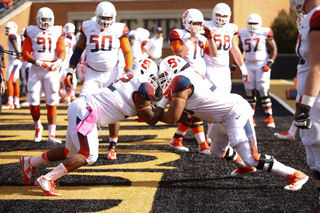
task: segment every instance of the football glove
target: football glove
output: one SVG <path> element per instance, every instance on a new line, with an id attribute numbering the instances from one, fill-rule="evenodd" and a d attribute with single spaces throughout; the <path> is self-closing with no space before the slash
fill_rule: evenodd
<path id="1" fill-rule="evenodd" d="M 40 66 L 45 68 L 46 69 L 50 71 L 52 71 L 48 69 L 50 69 L 50 63 L 41 61 L 42 60 L 36 60 L 35 63 L 36 66 L 40 67 Z"/>
<path id="2" fill-rule="evenodd" d="M 205 36 L 207 39 L 211 39 L 213 37 L 212 34 L 211 30 L 207 27 L 203 25 L 204 31 L 205 31 L 204 34 L 201 35 Z"/>
<path id="3" fill-rule="evenodd" d="M 245 84 L 247 84 L 249 81 L 249 75 L 247 72 L 246 74 L 242 76 L 242 79 Z"/>
<path id="4" fill-rule="evenodd" d="M 60 69 L 62 62 L 62 60 L 61 59 L 57 59 L 55 62 L 51 63 L 51 65 L 49 69 L 49 70 L 54 72 L 55 71 Z"/>
<path id="5" fill-rule="evenodd" d="M 273 64 L 274 63 L 273 60 L 269 59 L 267 63 L 262 69 L 265 73 L 266 72 L 270 71 Z"/>
<path id="6" fill-rule="evenodd" d="M 310 129 L 312 124 L 310 120 L 310 116 L 309 112 L 311 107 L 307 105 L 301 104 L 300 103 L 300 108 L 298 112 L 294 121 L 294 125 L 298 127 L 298 128 L 305 129 Z"/>

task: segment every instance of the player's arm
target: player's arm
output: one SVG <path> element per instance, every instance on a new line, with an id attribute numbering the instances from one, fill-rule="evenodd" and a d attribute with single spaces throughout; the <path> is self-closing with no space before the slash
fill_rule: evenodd
<path id="1" fill-rule="evenodd" d="M 150 100 L 146 100 L 142 95 L 138 94 L 137 93 L 135 104 L 135 108 L 136 106 L 138 116 L 142 119 L 149 125 L 154 126 L 160 119 L 164 110 L 163 108 L 153 106 Z"/>
<path id="2" fill-rule="evenodd" d="M 123 52 L 124 54 L 125 52 L 125 58 L 126 70 L 129 70 L 131 67 L 133 60 L 133 58 L 131 50 L 130 43 L 128 37 L 129 36 L 122 36 L 120 39 L 120 45 Z"/>
<path id="3" fill-rule="evenodd" d="M 18 59 L 19 58 L 20 60 L 20 54 L 21 54 L 18 49 L 18 44 L 16 38 L 16 36 L 13 37 L 15 38 L 9 39 L 9 40 L 13 47 L 16 55 Z"/>
<path id="4" fill-rule="evenodd" d="M 172 124 L 180 122 L 186 119 L 187 114 L 184 111 L 186 101 L 189 97 L 191 95 L 192 91 L 191 87 L 190 87 L 185 88 L 185 89 L 174 92 L 171 96 L 171 100 L 169 108 L 166 112 L 164 112 L 161 118 L 161 121 L 165 123 Z"/>
<path id="5" fill-rule="evenodd" d="M 86 37 L 82 31 L 81 32 L 79 38 L 79 40 L 78 40 L 74 51 L 70 59 L 69 63 L 69 67 L 73 69 L 75 69 L 81 57 L 82 53 L 86 47 Z"/>
<path id="6" fill-rule="evenodd" d="M 269 59 L 273 60 L 274 62 L 277 56 L 277 47 L 276 43 L 274 39 L 274 37 L 268 37 L 266 41 L 266 44 L 269 55 Z"/>
<path id="7" fill-rule="evenodd" d="M 230 51 L 232 55 L 234 60 L 239 67 L 242 73 L 242 76 L 244 83 L 248 83 L 249 79 L 249 75 L 247 71 L 246 65 L 245 65 L 243 57 L 236 40 L 235 35 L 232 40 L 232 46 L 230 50 Z"/>

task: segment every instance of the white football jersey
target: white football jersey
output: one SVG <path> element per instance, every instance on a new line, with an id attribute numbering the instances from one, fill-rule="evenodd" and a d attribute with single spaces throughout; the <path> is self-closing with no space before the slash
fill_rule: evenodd
<path id="1" fill-rule="evenodd" d="M 203 74 L 205 74 L 206 69 L 206 65 L 204 60 L 205 50 L 205 44 L 207 40 L 205 37 L 199 34 L 196 39 L 195 39 L 193 48 L 189 50 L 187 54 L 183 57 L 186 61 L 190 63 L 191 67 L 192 67 Z M 172 41 L 177 40 L 181 40 L 182 42 L 186 42 L 191 36 L 191 34 L 187 31 L 183 29 L 175 29 L 170 32 L 169 39 L 169 45 Z"/>
<path id="2" fill-rule="evenodd" d="M 9 51 L 13 52 L 14 55 L 12 55 L 8 54 L 8 59 L 9 61 L 14 60 L 19 60 L 15 54 L 15 50 L 13 45 L 11 44 L 10 40 L 16 40 L 19 53 L 20 51 L 21 53 L 21 40 L 20 36 L 16 33 L 8 35 L 8 43 L 7 41 Z"/>
<path id="3" fill-rule="evenodd" d="M 87 104 L 92 107 L 99 117 L 97 124 L 101 126 L 114 123 L 124 119 L 127 117 L 135 116 L 137 113 L 135 106 L 135 101 L 136 93 L 140 94 L 147 100 L 152 100 L 154 96 L 155 90 L 151 83 L 138 76 L 133 75 L 128 73 L 123 75 L 114 83 L 108 87 L 100 89 L 98 93 L 93 94 L 86 97 Z"/>
<path id="4" fill-rule="evenodd" d="M 296 45 L 296 52 L 299 58 L 300 58 L 298 66 L 298 73 L 301 72 L 309 71 L 310 67 L 309 50 L 309 34 L 310 30 L 315 29 L 319 29 L 320 25 L 319 19 L 320 17 L 320 6 L 318 6 L 308 13 L 304 20 L 299 33 Z"/>
<path id="5" fill-rule="evenodd" d="M 266 27 L 262 27 L 254 33 L 251 32 L 247 29 L 241 29 L 239 32 L 239 36 L 242 43 L 242 47 L 245 54 L 245 60 L 246 62 L 250 62 L 263 61 L 268 59 L 269 55 L 267 51 L 266 41 L 268 37 L 273 37 L 273 32 L 271 28 Z"/>
<path id="6" fill-rule="evenodd" d="M 53 61 L 57 59 L 57 42 L 60 36 L 64 36 L 64 31 L 62 27 L 63 26 L 53 26 L 45 30 L 40 29 L 38 26 L 31 25 L 26 28 L 25 35 L 26 36 L 30 38 L 32 42 L 32 53 L 31 53 L 36 59 L 46 61 Z"/>
<path id="7" fill-rule="evenodd" d="M 98 26 L 96 22 L 91 20 L 87 20 L 82 23 L 80 31 L 83 32 L 86 37 L 87 58 L 86 60 L 89 66 L 93 68 L 94 70 L 104 72 L 108 71 L 112 71 L 119 62 L 119 54 L 123 52 L 119 51 L 120 47 L 120 39 L 123 35 L 127 35 L 129 32 L 128 27 L 123 23 L 114 23 L 109 27 L 107 29 L 103 30 Z"/>
<path id="8" fill-rule="evenodd" d="M 205 54 L 204 58 L 207 65 L 209 65 L 219 67 L 229 67 L 229 53 L 230 49 L 232 46 L 232 40 L 235 34 L 237 34 L 238 30 L 238 26 L 232 23 L 230 23 L 222 27 L 220 27 L 216 26 L 214 22 L 212 20 L 204 22 L 206 23 L 203 24 L 208 27 L 211 31 L 215 42 L 217 47 L 218 53 L 216 57 L 212 57 L 206 54 Z"/>
<path id="9" fill-rule="evenodd" d="M 215 123 L 223 122 L 227 117 L 232 110 L 234 105 L 236 104 L 238 99 L 239 100 L 243 98 L 236 94 L 232 94 L 224 91 L 217 87 L 206 78 L 202 75 L 195 71 L 191 67 L 183 71 L 173 78 L 168 88 L 173 93 L 176 91 L 192 86 L 193 90 L 192 95 L 186 100 L 185 110 L 194 116 L 210 122 Z"/>

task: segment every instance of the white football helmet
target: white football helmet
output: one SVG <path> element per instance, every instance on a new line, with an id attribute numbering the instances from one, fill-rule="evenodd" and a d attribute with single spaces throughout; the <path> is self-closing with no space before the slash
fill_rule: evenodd
<path id="1" fill-rule="evenodd" d="M 251 14 L 250 14 L 247 20 L 247 27 L 249 31 L 253 33 L 260 29 L 262 24 L 262 20 L 260 16 L 261 15 L 259 15 L 255 13 Z"/>
<path id="2" fill-rule="evenodd" d="M 116 10 L 113 4 L 109 2 L 105 1 L 100 3 L 99 3 L 96 9 L 95 13 L 96 17 L 96 21 L 99 27 L 103 29 L 105 29 L 112 25 L 116 20 L 116 14 L 117 16 Z"/>
<path id="3" fill-rule="evenodd" d="M 163 92 L 164 91 L 165 91 L 169 85 L 172 79 L 181 71 L 190 66 L 184 59 L 178 56 L 173 55 L 167 57 L 161 61 L 159 68 L 158 76 L 159 80 L 159 85 Z"/>
<path id="4" fill-rule="evenodd" d="M 16 33 L 18 28 L 16 23 L 11 21 L 9 22 L 7 22 L 5 26 L 5 35 L 7 35 L 7 36 L 11 34 L 15 34 Z"/>
<path id="5" fill-rule="evenodd" d="M 66 23 L 64 26 L 64 30 L 66 34 L 73 33 L 74 35 L 75 31 L 75 25 L 72 23 Z"/>
<path id="6" fill-rule="evenodd" d="M 299 32 L 301 28 L 304 20 L 306 16 L 305 14 L 300 13 L 297 18 L 296 23 L 298 30 Z"/>
<path id="7" fill-rule="evenodd" d="M 292 10 L 296 12 L 296 13 L 298 17 L 300 13 L 305 14 L 306 14 L 303 10 L 304 5 L 305 1 L 306 0 L 290 0 L 290 6 Z"/>
<path id="8" fill-rule="evenodd" d="M 49 28 L 54 25 L 54 16 L 53 12 L 50 8 L 46 7 L 43 7 L 38 10 L 36 17 L 37 24 L 39 28 L 45 30 Z"/>
<path id="9" fill-rule="evenodd" d="M 193 22 L 199 22 L 204 23 L 204 18 L 202 12 L 197 9 L 189 9 L 185 11 L 182 16 L 182 22 L 185 29 L 185 30 L 190 31 L 191 31 L 191 27 Z"/>
<path id="10" fill-rule="evenodd" d="M 134 60 L 130 69 L 129 73 L 132 73 L 136 75 L 142 76 L 149 82 L 154 86 L 155 90 L 157 89 L 158 85 L 157 81 L 158 77 L 158 68 L 156 64 L 153 60 L 146 58 L 142 58 L 144 59 L 136 59 Z"/>
<path id="11" fill-rule="evenodd" d="M 221 27 L 229 23 L 230 21 L 231 15 L 231 11 L 230 7 L 227 4 L 223 3 L 218 3 L 214 8 L 212 12 L 212 19 L 217 26 Z M 225 17 L 220 17 L 222 16 L 227 16 Z M 219 16 L 216 15 L 219 14 Z"/>

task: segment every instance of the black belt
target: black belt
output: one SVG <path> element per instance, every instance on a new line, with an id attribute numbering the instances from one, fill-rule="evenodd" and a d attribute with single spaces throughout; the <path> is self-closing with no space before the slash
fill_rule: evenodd
<path id="1" fill-rule="evenodd" d="M 301 58 L 299 59 L 299 63 L 297 64 L 301 65 L 305 64 L 305 60 Z"/>
<path id="2" fill-rule="evenodd" d="M 116 88 L 114 88 L 111 84 L 109 87 L 108 85 L 108 90 L 109 88 L 112 92 L 116 90 Z"/>

